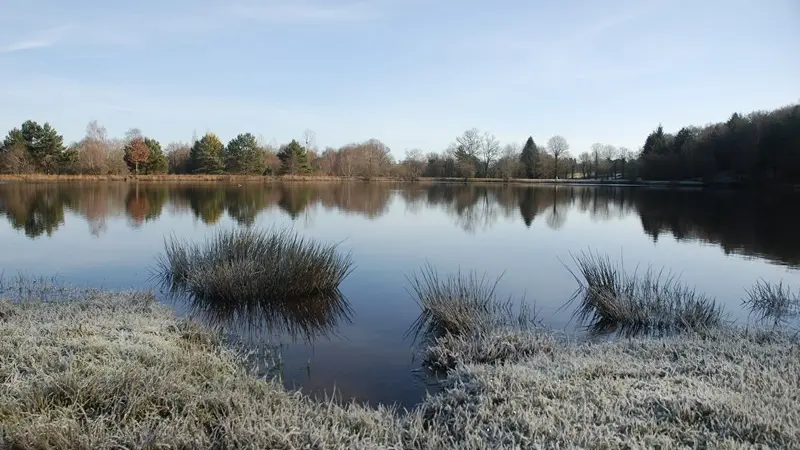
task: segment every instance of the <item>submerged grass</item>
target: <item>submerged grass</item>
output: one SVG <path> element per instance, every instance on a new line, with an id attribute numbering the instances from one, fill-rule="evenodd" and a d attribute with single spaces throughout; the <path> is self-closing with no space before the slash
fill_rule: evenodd
<path id="1" fill-rule="evenodd" d="M 717 327 L 722 324 L 722 308 L 712 299 L 683 284 L 676 275 L 662 270 L 648 269 L 642 272 L 636 270 L 632 273 L 626 272 L 623 263 L 613 262 L 609 257 L 589 252 L 583 252 L 572 257 L 577 267 L 577 275 L 572 269 L 568 268 L 579 285 L 569 304 L 579 301 L 574 316 L 594 334 L 618 332 L 626 336 L 645 334 L 667 334 L 684 331 L 701 331 Z"/>
<path id="2" fill-rule="evenodd" d="M 597 343 L 574 343 L 548 337 L 534 330 L 479 333 L 483 341 L 469 342 L 463 334 L 440 338 L 437 344 L 459 363 L 446 380 L 447 389 L 407 412 L 331 402 L 317 402 L 300 393 L 286 391 L 276 382 L 257 378 L 242 365 L 242 355 L 223 346 L 221 337 L 191 322 L 180 321 L 149 294 L 86 291 L 79 301 L 1 301 L 0 352 L 0 449 L 104 449 L 108 448 L 373 449 L 664 448 L 798 448 L 800 397 L 800 351 L 797 344 L 782 334 L 716 330 L 702 336 L 692 333 L 660 339 L 644 338 Z M 489 364 L 499 357 L 505 358 L 505 364 Z"/>
<path id="3" fill-rule="evenodd" d="M 201 244 L 191 242 L 173 237 L 167 241 L 165 254 L 159 257 L 157 277 L 170 292 L 177 295 L 187 294 L 193 297 L 224 303 L 257 303 L 262 302 L 301 301 L 318 297 L 338 295 L 339 284 L 350 274 L 353 266 L 350 254 L 340 254 L 336 245 L 327 245 L 312 239 L 307 239 L 290 230 L 261 230 L 253 228 L 236 229 L 219 231 Z"/>
<path id="4" fill-rule="evenodd" d="M 773 326 L 777 327 L 800 317 L 800 290 L 793 292 L 791 287 L 782 282 L 772 283 L 760 279 L 755 285 L 746 291 L 746 297 L 743 301 L 743 306 L 750 310 L 751 314 L 755 315 L 757 319 L 763 322 L 772 322 Z"/>

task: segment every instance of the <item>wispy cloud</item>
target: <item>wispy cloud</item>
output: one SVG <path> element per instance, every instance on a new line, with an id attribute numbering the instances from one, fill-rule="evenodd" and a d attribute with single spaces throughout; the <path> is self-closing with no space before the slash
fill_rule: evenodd
<path id="1" fill-rule="evenodd" d="M 10 53 L 49 47 L 55 45 L 62 40 L 66 33 L 71 28 L 68 26 L 59 26 L 39 32 L 36 37 L 23 39 L 18 41 L 12 42 L 4 45 L 0 45 L 0 53 Z"/>
<path id="2" fill-rule="evenodd" d="M 39 48 L 43 48 L 52 46 L 57 41 L 53 40 L 40 39 L 36 40 L 25 40 L 12 43 L 7 45 L 0 48 L 0 53 L 8 53 L 21 51 L 34 49 Z"/>
<path id="3" fill-rule="evenodd" d="M 374 5 L 379 2 L 368 2 L 364 1 L 339 3 L 328 2 L 324 3 L 276 1 L 266 5 L 256 5 L 238 4 L 233 7 L 233 12 L 237 17 L 253 20 L 276 22 L 348 22 L 373 20 L 381 18 L 383 13 Z"/>

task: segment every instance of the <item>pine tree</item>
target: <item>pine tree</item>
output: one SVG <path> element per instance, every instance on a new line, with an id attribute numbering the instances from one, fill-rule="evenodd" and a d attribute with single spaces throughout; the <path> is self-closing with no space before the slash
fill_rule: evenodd
<path id="1" fill-rule="evenodd" d="M 34 121 L 28 120 L 22 124 L 21 128 L 11 130 L 3 142 L 3 148 L 9 150 L 16 146 L 24 147 L 31 164 L 36 171 L 47 173 L 58 173 L 61 169 L 61 164 L 65 162 L 63 154 L 65 150 L 62 136 L 48 123 L 41 125 Z"/>
<path id="2" fill-rule="evenodd" d="M 277 156 L 281 161 L 281 173 L 286 174 L 291 174 L 306 173 L 310 171 L 310 167 L 308 161 L 307 150 L 295 140 L 292 140 L 289 144 L 283 147 Z"/>
<path id="3" fill-rule="evenodd" d="M 224 146 L 218 137 L 212 133 L 207 133 L 199 140 L 194 143 L 190 153 L 190 170 L 194 173 L 218 174 L 223 172 L 224 166 L 222 160 L 222 155 Z"/>
<path id="4" fill-rule="evenodd" d="M 537 167 L 539 156 L 539 151 L 536 146 L 532 137 L 529 137 L 526 142 L 520 156 L 520 160 L 526 178 L 537 178 Z"/>
<path id="5" fill-rule="evenodd" d="M 160 174 L 167 173 L 168 169 L 168 162 L 159 142 L 157 140 L 149 138 L 144 138 L 144 143 L 149 149 L 149 154 L 142 173 L 151 174 Z"/>
<path id="6" fill-rule="evenodd" d="M 240 134 L 228 143 L 225 154 L 226 169 L 229 173 L 246 174 L 263 174 L 266 169 L 264 152 L 259 146 L 256 138 L 250 133 Z"/>

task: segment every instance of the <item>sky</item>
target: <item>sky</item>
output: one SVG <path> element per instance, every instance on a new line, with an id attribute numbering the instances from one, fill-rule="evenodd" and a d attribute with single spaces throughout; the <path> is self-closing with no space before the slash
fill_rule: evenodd
<path id="1" fill-rule="evenodd" d="M 565 136 L 574 155 L 587 150 L 594 141 L 638 150 L 649 132 L 661 123 L 667 131 L 726 120 L 732 113 L 771 109 L 800 101 L 800 3 L 796 0 L 572 0 L 553 1 L 517 0 L 228 0 L 0 0 L 0 134 L 28 119 L 52 123 L 68 142 L 81 139 L 89 122 L 96 119 L 115 137 L 134 127 L 163 142 L 187 141 L 210 130 L 226 141 L 245 131 L 274 144 L 301 137 L 306 129 L 314 130 L 318 148 L 378 138 L 400 159 L 406 150 L 442 151 L 464 130 L 474 127 L 493 134 L 503 143 L 522 142 L 530 135 L 541 146 L 553 135 Z"/>

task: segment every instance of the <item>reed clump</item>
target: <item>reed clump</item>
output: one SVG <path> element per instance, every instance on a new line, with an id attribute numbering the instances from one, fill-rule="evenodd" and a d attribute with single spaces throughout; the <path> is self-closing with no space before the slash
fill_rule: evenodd
<path id="1" fill-rule="evenodd" d="M 312 239 L 307 239 L 290 230 L 261 230 L 253 227 L 218 231 L 200 244 L 172 237 L 165 244 L 165 254 L 159 257 L 156 275 L 164 286 L 173 294 L 208 300 L 223 304 L 300 301 L 339 295 L 339 285 L 351 273 L 353 266 L 350 254 L 339 253 L 337 245 L 325 244 Z"/>
<path id="2" fill-rule="evenodd" d="M 781 282 L 772 283 L 762 279 L 746 291 L 746 296 L 742 303 L 760 322 L 771 322 L 775 328 L 789 322 L 800 318 L 800 289 L 793 292 L 790 286 Z"/>
<path id="3" fill-rule="evenodd" d="M 491 330 L 508 326 L 528 327 L 534 323 L 535 319 L 533 312 L 522 298 L 516 303 L 513 298 L 502 299 L 497 296 L 496 288 L 503 276 L 491 280 L 487 275 L 474 272 L 441 275 L 433 265 L 427 264 L 420 271 L 408 278 L 410 293 L 420 308 L 420 315 L 409 331 L 416 336 L 422 335 L 433 338 L 450 334 L 459 335 Z M 515 313 L 513 308 L 515 303 L 519 304 L 519 313 Z"/>
<path id="4" fill-rule="evenodd" d="M 593 333 L 618 332 L 627 336 L 642 334 L 665 334 L 690 330 L 699 331 L 718 327 L 722 322 L 722 308 L 716 304 L 715 300 L 697 292 L 683 283 L 676 275 L 663 270 L 655 270 L 651 267 L 643 271 L 626 272 L 622 262 L 614 262 L 609 257 L 589 252 L 583 252 L 572 257 L 578 272 L 569 269 L 579 286 L 568 304 L 579 302 L 573 315 Z"/>

